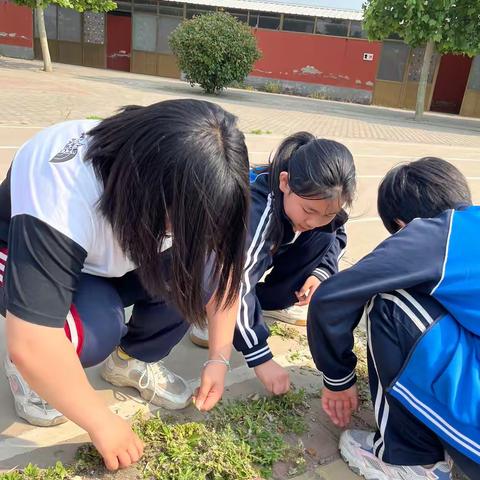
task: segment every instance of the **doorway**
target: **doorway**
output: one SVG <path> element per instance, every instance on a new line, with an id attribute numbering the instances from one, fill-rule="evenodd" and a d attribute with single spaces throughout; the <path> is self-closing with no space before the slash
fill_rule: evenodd
<path id="1" fill-rule="evenodd" d="M 130 72 L 131 43 L 132 29 L 131 14 L 126 12 L 107 13 L 107 68 L 110 69 L 125 71 Z"/>
<path id="2" fill-rule="evenodd" d="M 459 114 L 461 107 L 467 83 L 472 62 L 472 58 L 461 55 L 448 54 L 442 56 L 432 98 L 430 110 L 440 112 L 454 114 Z"/>

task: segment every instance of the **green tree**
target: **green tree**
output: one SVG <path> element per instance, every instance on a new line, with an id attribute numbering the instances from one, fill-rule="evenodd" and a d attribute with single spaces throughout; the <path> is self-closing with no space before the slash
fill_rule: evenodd
<path id="1" fill-rule="evenodd" d="M 106 12 L 117 8 L 117 4 L 111 0 L 11 0 L 16 4 L 34 9 L 36 18 L 37 26 L 44 64 L 44 71 L 48 72 L 52 72 L 51 60 L 45 26 L 44 15 L 44 10 L 51 4 L 55 4 L 61 7 L 73 9 L 79 12 L 89 11 L 96 12 Z"/>
<path id="2" fill-rule="evenodd" d="M 254 64 L 261 56 L 256 44 L 256 40 L 249 27 L 232 16 L 223 12 L 215 12 L 202 15 L 186 21 L 179 25 L 172 33 L 169 39 L 173 53 L 177 56 L 179 66 L 192 86 L 198 83 L 206 93 L 217 93 L 235 81 L 240 82 L 249 74 Z"/>
<path id="3" fill-rule="evenodd" d="M 464 54 L 470 56 L 474 56 L 480 53 L 480 0 L 369 0 L 364 5 L 364 27 L 370 40 L 383 40 L 391 34 L 396 33 L 408 44 L 413 47 L 425 46 L 425 51 L 419 83 L 417 95 L 415 119 L 420 120 L 423 115 L 428 74 L 431 59 L 435 49 L 440 53 Z"/>

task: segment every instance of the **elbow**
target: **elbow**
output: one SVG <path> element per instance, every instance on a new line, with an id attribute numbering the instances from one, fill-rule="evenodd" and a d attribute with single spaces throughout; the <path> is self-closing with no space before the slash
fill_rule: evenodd
<path id="1" fill-rule="evenodd" d="M 8 354 L 10 359 L 12 363 L 16 365 L 19 370 L 21 370 L 26 367 L 30 364 L 32 360 L 32 356 L 24 342 L 15 340 L 11 341 L 9 338 L 8 347 Z"/>
<path id="2" fill-rule="evenodd" d="M 36 359 L 35 348 L 30 341 L 18 335 L 9 333 L 7 337 L 7 351 L 10 359 L 17 367 L 20 370 L 31 365 Z"/>

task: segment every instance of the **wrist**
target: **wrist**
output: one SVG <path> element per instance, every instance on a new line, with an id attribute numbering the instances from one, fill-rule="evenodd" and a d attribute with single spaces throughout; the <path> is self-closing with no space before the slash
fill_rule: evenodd
<path id="1" fill-rule="evenodd" d="M 92 436 L 96 431 L 104 429 L 113 419 L 113 417 L 118 417 L 105 405 L 101 405 L 103 406 L 99 406 L 94 410 L 89 409 L 88 414 L 88 418 L 86 418 L 84 422 L 80 421 L 77 423 Z"/>
<path id="2" fill-rule="evenodd" d="M 211 357 L 209 354 L 209 359 L 203 364 L 203 368 L 205 368 L 210 365 L 221 365 L 225 366 L 228 370 L 231 370 L 231 367 L 229 359 L 228 359 L 224 356 L 222 354 L 218 354 L 218 356 L 216 357 Z"/>

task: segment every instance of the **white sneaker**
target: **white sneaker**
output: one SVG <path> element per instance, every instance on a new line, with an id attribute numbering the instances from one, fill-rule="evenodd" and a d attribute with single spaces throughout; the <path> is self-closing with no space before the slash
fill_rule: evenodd
<path id="1" fill-rule="evenodd" d="M 209 348 L 209 343 L 208 328 L 201 328 L 197 326 L 193 325 L 190 330 L 189 335 L 190 339 L 194 344 L 203 348 Z"/>
<path id="2" fill-rule="evenodd" d="M 67 418 L 57 410 L 50 406 L 33 391 L 7 355 L 4 361 L 4 366 L 6 374 L 14 400 L 14 404 L 17 415 L 25 420 L 32 425 L 44 427 L 59 425 L 66 422 Z"/>
<path id="3" fill-rule="evenodd" d="M 341 435 L 339 444 L 340 452 L 344 460 L 354 472 L 368 480 L 451 480 L 451 465 L 445 461 L 438 462 L 433 467 L 429 468 L 421 466 L 402 466 L 387 464 L 373 454 L 373 443 L 374 433 L 360 430 L 346 430 Z"/>
<path id="4" fill-rule="evenodd" d="M 182 409 L 186 407 L 190 404 L 193 392 L 184 379 L 167 369 L 161 361 L 153 363 L 148 363 L 132 358 L 125 360 L 119 357 L 116 349 L 107 359 L 102 367 L 101 376 L 108 382 L 116 386 L 123 387 L 132 387 L 138 390 L 142 398 L 157 406 L 172 410 Z"/>
<path id="5" fill-rule="evenodd" d="M 294 305 L 285 309 L 275 310 L 263 310 L 264 317 L 268 317 L 289 324 L 297 326 L 306 326 L 307 323 L 308 305 L 302 306 L 298 306 Z"/>

